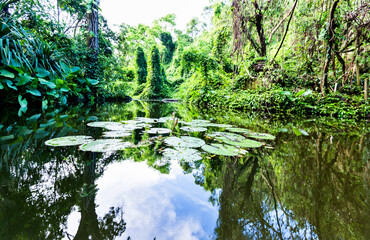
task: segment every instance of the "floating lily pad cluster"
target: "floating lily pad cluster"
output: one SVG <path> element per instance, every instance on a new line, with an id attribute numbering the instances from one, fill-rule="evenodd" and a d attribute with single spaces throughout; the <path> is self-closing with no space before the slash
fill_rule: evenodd
<path id="1" fill-rule="evenodd" d="M 168 137 L 163 141 L 168 145 L 174 147 L 174 149 L 170 148 L 166 148 L 163 152 L 164 157 L 168 159 L 173 160 L 189 162 L 197 161 L 202 159 L 201 153 L 197 150 L 193 148 L 198 148 L 203 146 L 204 144 L 205 146 L 205 141 L 199 138 L 186 136 L 182 136 L 180 137 Z"/>
<path id="2" fill-rule="evenodd" d="M 222 124 L 212 123 L 207 120 L 193 120 L 190 122 L 179 121 L 178 123 L 183 125 L 180 128 L 184 134 L 190 134 L 194 132 L 206 132 L 210 130 L 207 127 L 226 129 L 226 131 L 221 131 L 209 132 L 205 135 L 209 138 L 217 142 L 206 144 L 205 141 L 199 138 L 188 136 L 179 136 L 181 137 L 172 136 L 164 138 L 160 135 L 169 135 L 172 131 L 172 129 L 160 127 L 156 124 L 164 124 L 171 121 L 175 122 L 173 117 L 163 117 L 158 119 L 152 118 L 138 117 L 134 119 L 121 122 L 102 121 L 98 122 L 91 122 L 87 124 L 88 126 L 102 128 L 106 130 L 102 134 L 103 139 L 94 140 L 91 136 L 71 136 L 52 139 L 45 142 L 46 145 L 55 147 L 62 146 L 80 146 L 79 149 L 83 151 L 100 152 L 105 152 L 118 151 L 130 147 L 138 147 L 149 146 L 156 142 L 163 142 L 169 147 L 162 151 L 165 161 L 174 160 L 190 162 L 201 160 L 202 158 L 200 149 L 211 154 L 227 156 L 238 156 L 246 153 L 246 149 L 263 147 L 262 143 L 252 139 L 263 140 L 272 140 L 276 138 L 273 135 L 265 133 L 256 133 L 248 129 L 235 127 L 228 124 Z M 129 142 L 124 142 L 122 139 L 132 134 L 136 130 L 141 130 L 141 132 L 152 136 L 144 139 L 136 145 Z"/>

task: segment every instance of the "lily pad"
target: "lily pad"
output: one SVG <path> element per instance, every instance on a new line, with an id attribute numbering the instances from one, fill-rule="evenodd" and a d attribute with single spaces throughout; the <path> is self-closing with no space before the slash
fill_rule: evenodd
<path id="1" fill-rule="evenodd" d="M 201 139 L 194 137 L 183 136 L 181 137 L 168 137 L 163 141 L 167 144 L 174 147 L 181 148 L 197 148 L 202 146 L 205 145 L 205 142 Z"/>
<path id="2" fill-rule="evenodd" d="M 202 159 L 202 157 L 199 151 L 195 149 L 187 148 L 177 148 L 175 149 L 167 148 L 163 150 L 163 154 L 166 159 L 173 160 L 189 162 L 192 162 L 197 161 Z"/>
<path id="3" fill-rule="evenodd" d="M 180 129 L 187 132 L 203 132 L 207 131 L 207 128 L 201 127 L 183 126 L 185 127 L 181 127 Z"/>
<path id="4" fill-rule="evenodd" d="M 274 140 L 276 137 L 270 134 L 264 133 L 248 133 L 248 137 L 251 137 L 257 139 L 272 140 Z"/>
<path id="5" fill-rule="evenodd" d="M 157 123 L 158 121 L 158 119 L 153 118 L 137 117 L 136 116 L 135 120 L 140 121 L 144 123 Z"/>
<path id="6" fill-rule="evenodd" d="M 223 128 L 231 128 L 234 126 L 227 124 L 221 124 L 213 123 L 209 126 Z"/>
<path id="7" fill-rule="evenodd" d="M 261 144 L 260 142 L 248 139 L 245 139 L 241 141 L 233 141 L 224 139 L 223 142 L 230 145 L 242 147 L 247 148 L 258 148 L 262 146 L 262 142 Z"/>
<path id="8" fill-rule="evenodd" d="M 168 134 L 172 132 L 170 129 L 166 128 L 153 128 L 151 129 L 146 131 L 147 133 L 152 134 Z"/>
<path id="9" fill-rule="evenodd" d="M 121 123 L 115 122 L 111 122 L 103 121 L 101 122 L 91 122 L 87 124 L 87 126 L 94 127 L 105 128 L 110 127 L 114 127 L 123 126 L 123 124 Z"/>
<path id="10" fill-rule="evenodd" d="M 173 117 L 162 117 L 158 119 L 158 122 L 163 123 L 170 121 L 173 121 Z"/>
<path id="11" fill-rule="evenodd" d="M 208 120 L 193 120 L 189 123 L 197 124 L 204 123 L 210 123 L 210 121 Z"/>
<path id="12" fill-rule="evenodd" d="M 129 124 L 133 125 L 142 123 L 142 121 L 136 120 L 125 120 L 127 121 L 123 121 L 123 123 L 128 124 Z"/>
<path id="13" fill-rule="evenodd" d="M 123 131 L 111 131 L 107 132 L 103 132 L 103 137 L 111 138 L 115 138 L 126 137 L 132 135 L 132 133 L 131 132 Z"/>
<path id="14" fill-rule="evenodd" d="M 245 139 L 245 137 L 241 135 L 233 133 L 225 132 L 214 132 L 207 135 L 211 137 L 222 141 L 225 140 L 237 141 L 241 141 Z"/>
<path id="15" fill-rule="evenodd" d="M 97 152 L 112 152 L 125 149 L 125 148 L 132 147 L 132 143 L 126 142 L 121 141 L 123 140 L 115 139 L 101 139 L 94 141 L 84 144 L 80 146 L 80 150 L 84 151 Z"/>
<path id="16" fill-rule="evenodd" d="M 241 133 L 248 134 L 252 132 L 251 130 L 243 128 L 239 128 L 229 127 L 231 128 L 227 128 L 225 129 L 231 132 L 237 133 Z"/>
<path id="17" fill-rule="evenodd" d="M 129 124 L 125 124 L 121 125 L 108 125 L 104 128 L 111 131 L 132 131 L 137 129 L 141 129 L 145 128 L 141 125 L 135 124 L 137 125 Z"/>
<path id="18" fill-rule="evenodd" d="M 240 150 L 237 148 L 233 146 L 220 144 L 209 144 L 211 145 L 206 145 L 202 146 L 202 149 L 207 152 L 212 154 L 226 156 L 237 156 L 241 154 Z"/>
<path id="19" fill-rule="evenodd" d="M 51 139 L 45 142 L 45 145 L 49 146 L 58 147 L 71 146 L 75 146 L 85 144 L 93 141 L 92 137 L 90 136 L 65 136 L 67 137 L 62 137 Z"/>

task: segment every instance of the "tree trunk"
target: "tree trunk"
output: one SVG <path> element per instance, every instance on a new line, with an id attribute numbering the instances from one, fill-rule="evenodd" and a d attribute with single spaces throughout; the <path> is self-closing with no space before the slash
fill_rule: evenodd
<path id="1" fill-rule="evenodd" d="M 99 0 L 93 1 L 91 11 L 91 12 L 87 14 L 87 31 L 88 29 L 87 44 L 88 48 L 95 50 L 98 54 L 99 48 L 99 38 L 98 19 L 98 12 Z"/>
<path id="2" fill-rule="evenodd" d="M 361 30 L 359 29 L 357 29 L 356 38 L 356 61 L 355 59 L 356 74 L 357 86 L 359 86 L 361 85 L 360 78 L 359 60 L 360 58 L 360 51 L 361 43 L 360 45 Z"/>
<path id="3" fill-rule="evenodd" d="M 98 61 L 99 59 L 99 29 L 98 22 L 99 24 L 98 12 L 99 0 L 94 0 L 91 4 L 91 11 L 87 15 L 87 46 L 89 50 L 88 52 L 86 69 L 87 77 L 93 79 L 99 79 L 101 70 L 99 66 L 100 66 Z M 96 88 L 91 87 L 92 93 L 95 98 L 97 94 Z"/>
<path id="4" fill-rule="evenodd" d="M 332 50 L 334 43 L 334 33 L 336 25 L 334 22 L 334 17 L 336 8 L 340 0 L 336 0 L 333 4 L 330 13 L 328 31 L 328 37 L 327 35 L 328 41 L 327 45 L 328 43 L 326 54 L 326 58 L 323 72 L 323 76 L 320 84 L 321 92 L 322 95 L 325 95 L 325 92 L 327 92 L 328 86 L 328 75 L 329 65 L 331 60 Z"/>

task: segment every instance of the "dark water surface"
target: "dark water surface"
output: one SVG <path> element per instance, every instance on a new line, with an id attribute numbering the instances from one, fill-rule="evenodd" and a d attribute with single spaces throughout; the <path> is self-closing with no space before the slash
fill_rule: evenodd
<path id="1" fill-rule="evenodd" d="M 369 185 L 370 167 L 369 160 L 370 156 L 369 123 L 362 123 L 352 128 L 332 119 L 275 120 L 247 114 L 190 109 L 178 103 L 167 104 L 133 102 L 126 104 L 107 104 L 93 108 L 80 107 L 40 114 L 19 119 L 2 113 L 0 127 L 0 239 L 129 239 L 137 240 L 154 239 L 319 239 L 370 239 L 370 190 Z M 173 111 L 180 120 L 205 119 L 215 123 L 223 123 L 275 135 L 276 140 L 262 140 L 264 147 L 257 149 L 250 149 L 247 155 L 236 157 L 226 157 L 203 153 L 203 159 L 193 162 L 163 161 L 161 150 L 168 147 L 159 139 L 154 145 L 127 149 L 114 153 L 98 153 L 82 152 L 76 147 L 47 147 L 43 142 L 53 138 L 72 135 L 89 135 L 96 139 L 101 137 L 102 129 L 87 127 L 87 123 L 93 121 L 120 121 L 143 117 L 159 118 L 172 116 Z M 135 144 L 151 136 L 135 129 L 132 135 L 123 139 Z M 204 139 L 207 143 L 215 142 L 203 133 L 192 133 L 189 135 Z M 183 125 L 177 124 L 175 135 L 190 134 L 179 129 Z M 226 131 L 221 128 L 209 127 L 207 131 Z M 171 124 L 162 123 L 161 127 L 171 128 Z"/>

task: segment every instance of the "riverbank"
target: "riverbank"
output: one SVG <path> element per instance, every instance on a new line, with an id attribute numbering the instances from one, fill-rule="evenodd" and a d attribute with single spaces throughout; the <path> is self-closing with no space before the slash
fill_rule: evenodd
<path id="1" fill-rule="evenodd" d="M 244 90 L 233 91 L 229 89 L 215 90 L 205 92 L 201 97 L 200 104 L 203 105 L 228 109 L 247 111 L 265 112 L 269 114 L 288 114 L 300 116 L 330 116 L 345 119 L 370 119 L 370 105 L 360 96 L 337 93 L 332 93 L 325 96 L 310 90 L 296 90 L 286 89 L 279 87 L 268 89 Z"/>

